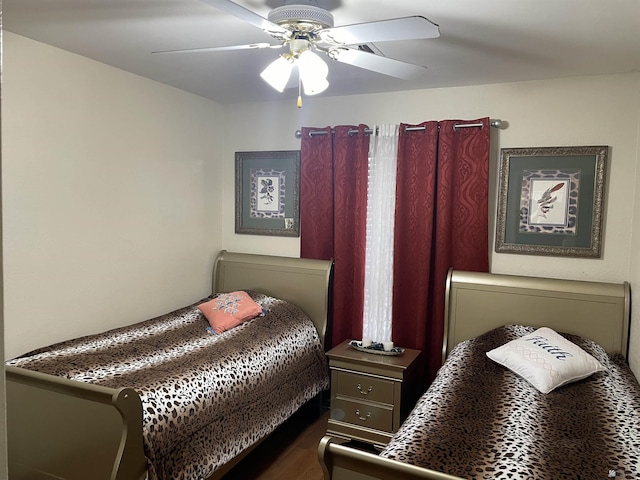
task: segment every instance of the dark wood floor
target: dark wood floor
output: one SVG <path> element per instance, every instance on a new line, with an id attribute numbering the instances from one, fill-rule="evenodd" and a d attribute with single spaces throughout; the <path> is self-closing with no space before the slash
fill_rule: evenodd
<path id="1" fill-rule="evenodd" d="M 317 408 L 313 409 L 303 409 L 290 419 L 229 472 L 224 476 L 222 480 L 323 480 L 323 473 L 317 457 L 317 447 L 326 430 L 329 412 L 325 409 L 319 418 Z"/>

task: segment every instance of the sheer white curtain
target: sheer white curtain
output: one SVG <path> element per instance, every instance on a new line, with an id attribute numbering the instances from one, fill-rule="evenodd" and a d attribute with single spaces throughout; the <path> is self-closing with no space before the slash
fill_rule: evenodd
<path id="1" fill-rule="evenodd" d="M 393 266 L 393 252 L 397 151 L 399 125 L 387 125 L 373 126 L 374 133 L 370 139 L 366 229 L 366 248 L 364 294 L 363 338 L 368 338 L 378 342 L 391 341 Z"/>

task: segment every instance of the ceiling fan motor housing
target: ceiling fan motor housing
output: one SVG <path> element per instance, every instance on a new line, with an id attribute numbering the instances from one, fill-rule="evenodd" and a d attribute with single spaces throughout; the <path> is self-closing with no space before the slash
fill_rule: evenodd
<path id="1" fill-rule="evenodd" d="M 332 28 L 334 25 L 334 19 L 332 14 L 326 10 L 312 5 L 285 5 L 274 9 L 268 14 L 268 20 L 279 25 L 289 25 L 298 30 L 305 31 L 313 30 L 323 28 Z"/>

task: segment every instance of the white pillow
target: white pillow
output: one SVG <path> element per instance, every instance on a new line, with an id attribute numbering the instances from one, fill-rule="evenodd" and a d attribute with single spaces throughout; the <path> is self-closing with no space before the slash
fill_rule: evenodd
<path id="1" fill-rule="evenodd" d="M 596 372 L 605 370 L 601 363 L 592 356 L 548 327 L 542 327 L 532 333 L 507 343 L 486 353 L 490 359 L 508 368 L 528 381 L 541 392 L 546 394 L 565 384 L 585 378 Z"/>

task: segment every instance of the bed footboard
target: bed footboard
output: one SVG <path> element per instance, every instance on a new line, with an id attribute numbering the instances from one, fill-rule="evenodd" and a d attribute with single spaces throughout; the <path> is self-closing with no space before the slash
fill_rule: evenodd
<path id="1" fill-rule="evenodd" d="M 361 450 L 342 445 L 344 440 L 329 436 L 324 436 L 318 447 L 318 455 L 326 480 L 396 480 L 400 478 L 404 480 L 463 480 L 457 477 L 427 469 L 389 459 Z"/>
<path id="2" fill-rule="evenodd" d="M 140 399 L 136 392 L 130 388 L 114 389 L 69 380 L 16 367 L 6 367 L 7 424 L 9 472 L 11 480 L 57 479 L 74 480 L 138 480 L 146 478 L 146 462 L 143 451 L 142 430 L 142 409 Z"/>

